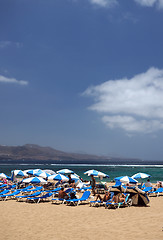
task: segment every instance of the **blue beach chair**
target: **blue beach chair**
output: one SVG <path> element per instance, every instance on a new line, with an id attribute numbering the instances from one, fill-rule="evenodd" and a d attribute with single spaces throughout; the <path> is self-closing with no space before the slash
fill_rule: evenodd
<path id="1" fill-rule="evenodd" d="M 8 197 L 11 198 L 15 198 L 16 195 L 20 194 L 20 190 L 17 190 L 9 194 L 6 194 L 0 195 L 0 198 L 5 201 L 5 199 L 6 201 Z"/>
<path id="2" fill-rule="evenodd" d="M 153 194 L 157 196 L 157 197 L 161 194 L 159 193 L 163 193 L 163 187 L 158 188 L 156 191 L 154 191 L 150 192 L 150 195 Z"/>
<path id="3" fill-rule="evenodd" d="M 78 205 L 82 202 L 84 202 L 88 200 L 90 196 L 91 192 L 89 191 L 85 191 L 82 196 L 81 198 L 75 199 L 71 199 L 65 200 L 66 204 L 69 205 L 73 204 L 74 205 Z"/>
<path id="4" fill-rule="evenodd" d="M 46 200 L 54 194 L 51 192 L 49 192 L 43 195 L 44 196 L 34 197 L 27 197 L 26 201 L 29 202 L 33 201 L 33 202 L 37 203 L 35 202 L 39 203 L 41 200 L 44 201 Z"/>
<path id="5" fill-rule="evenodd" d="M 126 198 L 125 196 L 125 202 L 121 202 L 117 203 L 113 202 L 108 202 L 105 204 L 105 208 L 114 208 L 114 209 L 122 207 L 130 206 L 129 202 L 129 198 L 130 194 L 125 194 Z"/>
<path id="6" fill-rule="evenodd" d="M 15 196 L 16 200 L 19 201 L 20 201 L 27 198 L 28 197 L 33 197 L 38 196 L 43 193 L 41 192 L 43 191 L 39 191 L 37 192 L 36 192 L 32 194 L 27 195 Z"/>
<path id="7" fill-rule="evenodd" d="M 114 192 L 109 193 L 111 194 L 109 200 L 105 202 L 100 200 L 95 201 L 95 200 L 90 201 L 89 204 L 90 202 L 90 207 L 94 207 L 105 206 L 107 202 L 111 201 L 114 195 Z"/>

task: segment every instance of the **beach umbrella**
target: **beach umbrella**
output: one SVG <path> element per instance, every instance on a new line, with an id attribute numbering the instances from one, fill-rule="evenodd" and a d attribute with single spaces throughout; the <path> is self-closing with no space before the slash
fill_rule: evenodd
<path id="1" fill-rule="evenodd" d="M 24 172 L 25 171 L 19 170 L 13 170 L 15 171 L 10 172 L 14 174 L 14 176 L 15 176 L 25 177 L 23 176 L 27 177 L 29 175 Z"/>
<path id="2" fill-rule="evenodd" d="M 49 176 L 48 179 L 49 180 L 64 181 L 66 181 L 66 183 L 69 179 L 69 178 L 61 174 L 56 174 Z"/>
<path id="3" fill-rule="evenodd" d="M 30 170 L 25 170 L 24 172 L 30 175 L 36 175 L 34 174 L 38 173 L 43 171 L 40 169 L 28 169 Z"/>
<path id="4" fill-rule="evenodd" d="M 62 170 L 58 170 L 57 173 L 62 174 L 70 174 L 74 173 L 72 170 L 68 169 L 60 169 Z"/>
<path id="5" fill-rule="evenodd" d="M 43 171 L 51 175 L 56 174 L 55 171 L 54 171 L 50 169 L 47 169 L 43 170 Z"/>
<path id="6" fill-rule="evenodd" d="M 47 178 L 50 176 L 51 176 L 51 175 L 43 171 L 41 172 L 36 172 L 34 175 L 38 177 Z"/>
<path id="7" fill-rule="evenodd" d="M 128 176 L 119 176 L 121 177 L 116 177 L 115 180 L 118 181 L 122 182 L 123 183 L 127 183 L 136 184 L 137 182 L 138 181 Z"/>
<path id="8" fill-rule="evenodd" d="M 148 197 L 145 192 L 137 187 L 128 187 L 125 192 L 130 194 L 130 198 L 132 201 L 132 205 L 137 205 L 146 206 L 149 202 L 149 201 Z"/>
<path id="9" fill-rule="evenodd" d="M 10 177 L 3 173 L 0 173 L 0 178 L 3 178 L 10 179 Z"/>
<path id="10" fill-rule="evenodd" d="M 27 178 L 22 181 L 22 182 L 27 183 L 38 183 L 36 184 L 41 183 L 47 183 L 47 181 L 40 177 L 29 177 L 31 178 Z"/>
<path id="11" fill-rule="evenodd" d="M 76 174 L 71 174 L 71 179 L 77 181 L 75 180 L 80 180 L 79 176 Z"/>
<path id="12" fill-rule="evenodd" d="M 139 172 L 141 173 L 137 173 L 132 176 L 132 178 L 136 179 L 140 178 L 144 179 L 145 178 L 149 178 L 151 176 L 149 174 L 143 173 Z"/>
<path id="13" fill-rule="evenodd" d="M 92 169 L 93 170 L 89 170 L 83 173 L 86 174 L 89 176 L 94 175 L 92 176 L 99 177 L 107 178 L 105 177 L 109 178 L 109 175 L 106 174 L 102 172 Z"/>

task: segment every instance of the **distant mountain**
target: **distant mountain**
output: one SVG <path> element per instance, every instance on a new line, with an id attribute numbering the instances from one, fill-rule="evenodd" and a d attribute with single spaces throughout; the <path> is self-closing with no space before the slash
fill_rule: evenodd
<path id="1" fill-rule="evenodd" d="M 128 159 L 118 158 L 106 156 L 101 156 L 85 154 L 69 153 L 57 150 L 50 147 L 42 147 L 37 145 L 31 144 L 25 144 L 27 145 L 19 146 L 4 146 L 0 145 L 0 163 L 32 163 L 30 164 L 37 163 L 45 163 L 50 164 L 48 163 L 61 164 L 114 164 L 142 164 L 142 160 L 138 159 Z"/>

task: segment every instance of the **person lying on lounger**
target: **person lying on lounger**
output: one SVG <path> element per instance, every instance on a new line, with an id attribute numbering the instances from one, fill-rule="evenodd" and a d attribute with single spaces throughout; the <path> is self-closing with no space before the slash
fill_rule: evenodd
<path id="1" fill-rule="evenodd" d="M 102 202 L 107 202 L 110 198 L 111 195 L 110 192 L 106 191 L 104 196 L 102 198 L 102 196 L 98 194 L 95 201 L 99 200 L 98 199 Z"/>
<path id="2" fill-rule="evenodd" d="M 112 201 L 112 202 L 116 203 L 125 202 L 125 196 L 122 192 L 119 196 L 119 194 L 113 196 Z"/>

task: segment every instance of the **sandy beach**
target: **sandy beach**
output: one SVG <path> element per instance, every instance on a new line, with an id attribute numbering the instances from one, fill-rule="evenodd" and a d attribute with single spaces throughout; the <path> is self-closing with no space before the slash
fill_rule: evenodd
<path id="1" fill-rule="evenodd" d="M 0 210 L 1 216 L 0 220 L 1 232 L 1 238 L 7 240 L 11 240 L 21 239 L 25 240 L 29 239 L 34 240 L 42 240 L 46 239 L 53 240 L 65 240 L 69 239 L 73 240 L 80 239 L 86 240 L 97 239 L 112 239 L 116 240 L 123 239 L 144 239 L 152 240 L 155 239 L 163 239 L 163 196 L 158 197 L 150 197 L 150 202 L 148 207 L 128 207 L 116 209 L 106 209 L 103 207 L 89 207 L 89 204 L 85 204 L 77 206 L 67 206 L 64 204 L 57 205 L 50 202 L 41 203 L 37 204 L 33 203 L 17 202 L 16 200 L 0 201 Z"/>

